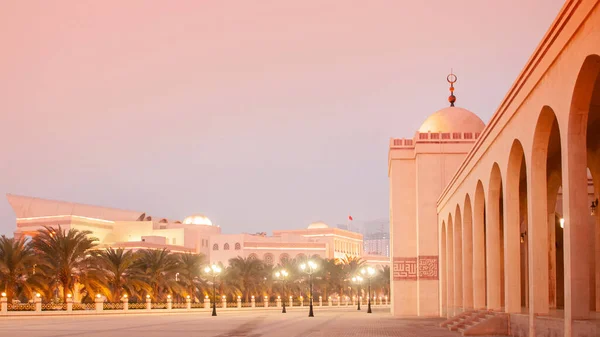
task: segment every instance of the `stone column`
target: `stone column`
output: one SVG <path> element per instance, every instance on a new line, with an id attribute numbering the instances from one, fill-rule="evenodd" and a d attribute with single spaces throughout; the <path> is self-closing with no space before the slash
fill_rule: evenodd
<path id="1" fill-rule="evenodd" d="M 462 269 L 462 223 L 461 214 L 459 210 L 455 213 L 456 215 L 454 225 L 454 238 L 453 236 L 454 250 L 453 268 L 454 274 L 454 298 L 455 314 L 458 314 L 462 312 L 463 303 L 462 302 L 463 298 Z"/>
<path id="2" fill-rule="evenodd" d="M 534 317 L 538 315 L 547 315 L 549 311 L 549 274 L 548 239 L 547 184 L 546 161 L 546 156 L 533 156 L 532 163 L 528 168 L 527 181 L 528 203 L 527 201 L 528 213 L 528 227 L 527 231 L 529 291 L 529 335 L 535 335 L 534 324 Z M 543 149 L 538 149 L 538 151 L 546 151 Z"/>
<path id="3" fill-rule="evenodd" d="M 349 300 L 348 296 L 345 296 L 344 298 L 344 302 L 345 304 L 343 305 L 348 306 Z"/>
<path id="4" fill-rule="evenodd" d="M 8 311 L 8 303 L 6 295 L 6 293 L 2 293 L 0 299 L 0 313 L 6 314 Z"/>
<path id="5" fill-rule="evenodd" d="M 168 295 L 167 298 L 167 310 L 171 311 L 172 309 L 172 300 L 171 295 Z"/>
<path id="6" fill-rule="evenodd" d="M 240 296 L 237 296 L 237 307 L 239 310 L 242 306 L 241 296 L 240 298 Z"/>
<path id="7" fill-rule="evenodd" d="M 322 296 L 319 296 L 319 306 L 322 306 L 323 302 L 322 301 Z"/>
<path id="8" fill-rule="evenodd" d="M 96 312 L 101 312 L 103 311 L 103 307 L 104 299 L 100 294 L 98 294 L 95 299 L 95 308 Z"/>
<path id="9" fill-rule="evenodd" d="M 255 298 L 253 295 L 251 298 L 251 307 L 254 308 L 255 306 Z"/>
<path id="10" fill-rule="evenodd" d="M 191 297 L 188 295 L 186 298 L 186 308 L 187 310 L 191 310 Z"/>
<path id="11" fill-rule="evenodd" d="M 341 304 L 341 299 L 338 295 L 337 301 L 338 303 L 337 302 L 338 308 Z"/>
<path id="12" fill-rule="evenodd" d="M 152 309 L 152 301 L 149 294 L 148 296 L 147 294 L 146 299 L 146 310 L 149 311 Z"/>
<path id="13" fill-rule="evenodd" d="M 497 310 L 501 308 L 501 283 L 500 228 L 500 217 L 499 196 L 501 186 L 501 182 L 490 182 L 488 197 L 486 201 L 486 265 L 487 287 L 487 308 Z M 491 174 L 494 175 L 494 169 Z"/>
<path id="14" fill-rule="evenodd" d="M 451 317 L 454 316 L 454 276 L 454 263 L 453 265 L 454 257 L 453 250 L 454 246 L 453 241 L 453 228 L 451 220 L 449 220 L 447 225 L 446 236 L 446 280 L 447 292 L 446 290 L 447 300 L 447 317 Z"/>
<path id="15" fill-rule="evenodd" d="M 520 206 L 519 183 L 520 175 L 509 169 L 509 174 L 506 178 L 506 182 L 505 193 L 503 194 L 504 200 L 504 207 L 503 211 L 504 223 L 504 276 L 505 312 L 510 313 L 517 313 L 521 311 L 521 297 L 520 254 L 521 250 L 520 243 Z"/>
<path id="16" fill-rule="evenodd" d="M 268 296 L 264 296 L 264 306 L 266 309 L 269 305 L 269 300 Z"/>
<path id="17" fill-rule="evenodd" d="M 303 296 L 300 296 L 300 307 L 303 307 L 304 305 Z"/>
<path id="18" fill-rule="evenodd" d="M 227 306 L 227 301 L 226 296 L 222 296 L 222 308 L 226 308 Z"/>
<path id="19" fill-rule="evenodd" d="M 356 306 L 356 298 L 354 295 L 352 298 L 352 305 L 355 306 Z"/>
<path id="20" fill-rule="evenodd" d="M 279 308 L 281 307 L 281 299 L 279 295 L 276 300 L 276 307 Z"/>
<path id="21" fill-rule="evenodd" d="M 484 210 L 485 197 L 482 185 L 479 184 L 475 194 L 473 212 L 473 225 L 472 229 L 473 241 L 473 305 L 474 309 L 482 309 L 486 307 L 486 303 L 485 260 Z"/>
<path id="22" fill-rule="evenodd" d="M 572 336 L 572 320 L 589 319 L 590 315 L 590 267 L 592 260 L 589 249 L 593 235 L 589 221 L 590 213 L 587 186 L 587 155 L 585 131 L 573 130 L 568 133 L 567 146 L 562 149 L 562 170 L 563 178 L 562 182 L 564 222 L 563 236 L 564 240 L 564 284 L 565 290 L 564 301 L 565 323 L 565 336 Z"/>
<path id="23" fill-rule="evenodd" d="M 330 308 L 333 304 L 332 299 L 331 297 L 328 297 L 328 305 Z"/>
<path id="24" fill-rule="evenodd" d="M 42 310 L 42 299 L 40 294 L 38 293 L 34 299 L 35 309 L 36 312 L 41 312 Z"/>
<path id="25" fill-rule="evenodd" d="M 462 269 L 463 275 L 462 279 L 463 289 L 463 306 L 465 310 L 469 310 L 473 308 L 473 248 L 472 225 L 472 215 L 470 199 L 468 197 L 464 207 L 462 225 Z"/>
<path id="26" fill-rule="evenodd" d="M 293 297 L 291 296 L 289 296 L 289 307 L 293 307 Z"/>
<path id="27" fill-rule="evenodd" d="M 128 299 L 127 295 L 124 295 L 122 299 L 123 307 L 123 311 L 128 311 Z"/>
<path id="28" fill-rule="evenodd" d="M 210 300 L 208 296 L 209 295 L 206 295 L 204 301 L 204 309 L 210 309 L 210 304 L 211 306 Z"/>

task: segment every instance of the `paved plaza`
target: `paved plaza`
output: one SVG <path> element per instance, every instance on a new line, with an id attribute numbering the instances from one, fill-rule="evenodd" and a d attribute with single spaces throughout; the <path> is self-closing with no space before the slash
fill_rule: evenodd
<path id="1" fill-rule="evenodd" d="M 367 314 L 366 310 L 360 311 L 346 309 L 334 309 L 330 310 L 316 310 L 314 318 L 307 318 L 307 310 L 292 310 L 286 314 L 274 311 L 230 312 L 222 312 L 216 317 L 211 317 L 209 312 L 197 313 L 115 315 L 89 316 L 8 317 L 0 317 L 0 336 L 34 337 L 84 336 L 129 337 L 188 336 L 201 337 L 205 336 L 228 337 L 244 336 L 253 337 L 283 336 L 288 337 L 342 337 L 353 337 L 400 336 L 404 337 L 429 336 L 460 336 L 438 326 L 442 319 L 405 318 L 401 319 L 392 317 L 387 309 L 375 309 L 372 314 Z"/>

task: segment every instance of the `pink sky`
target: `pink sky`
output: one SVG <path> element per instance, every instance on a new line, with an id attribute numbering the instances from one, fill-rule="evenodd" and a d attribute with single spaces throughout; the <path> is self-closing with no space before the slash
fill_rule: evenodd
<path id="1" fill-rule="evenodd" d="M 250 232 L 303 227 L 320 219 L 332 225 L 343 223 L 350 212 L 357 222 L 388 218 L 387 150 L 389 137 L 411 137 L 428 115 L 447 105 L 448 87 L 445 78 L 451 67 L 459 77 L 456 86 L 457 105 L 475 112 L 487 122 L 563 4 L 560 0 L 453 1 L 10 1 L 0 3 L 0 192 L 20 194 L 143 211 L 155 216 L 179 219 L 201 211 L 227 232 Z M 11 233 L 15 227 L 13 213 L 3 195 L 0 201 L 0 233 Z"/>

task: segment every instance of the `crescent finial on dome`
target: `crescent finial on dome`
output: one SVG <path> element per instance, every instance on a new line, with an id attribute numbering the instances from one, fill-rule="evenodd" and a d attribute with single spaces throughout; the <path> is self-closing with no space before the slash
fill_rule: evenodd
<path id="1" fill-rule="evenodd" d="M 453 84 L 457 81 L 457 77 L 453 72 L 451 68 L 451 73 L 447 76 L 447 80 L 450 84 L 450 93 L 451 93 L 448 99 L 449 102 L 451 107 L 454 107 L 454 104 L 456 100 L 456 98 L 454 95 L 454 88 Z"/>

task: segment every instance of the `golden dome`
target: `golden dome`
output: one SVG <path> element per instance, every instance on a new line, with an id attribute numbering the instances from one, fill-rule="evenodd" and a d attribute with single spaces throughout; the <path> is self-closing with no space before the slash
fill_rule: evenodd
<path id="1" fill-rule="evenodd" d="M 447 107 L 436 112 L 427 118 L 426 120 L 419 129 L 420 134 L 430 132 L 434 133 L 441 132 L 469 132 L 476 133 L 480 132 L 484 129 L 485 125 L 481 119 L 477 115 L 470 111 L 459 107 Z"/>
<path id="2" fill-rule="evenodd" d="M 207 217 L 201 214 L 197 214 L 186 217 L 183 221 L 183 224 L 204 225 L 209 226 L 213 226 L 213 224 L 211 220 Z"/>

